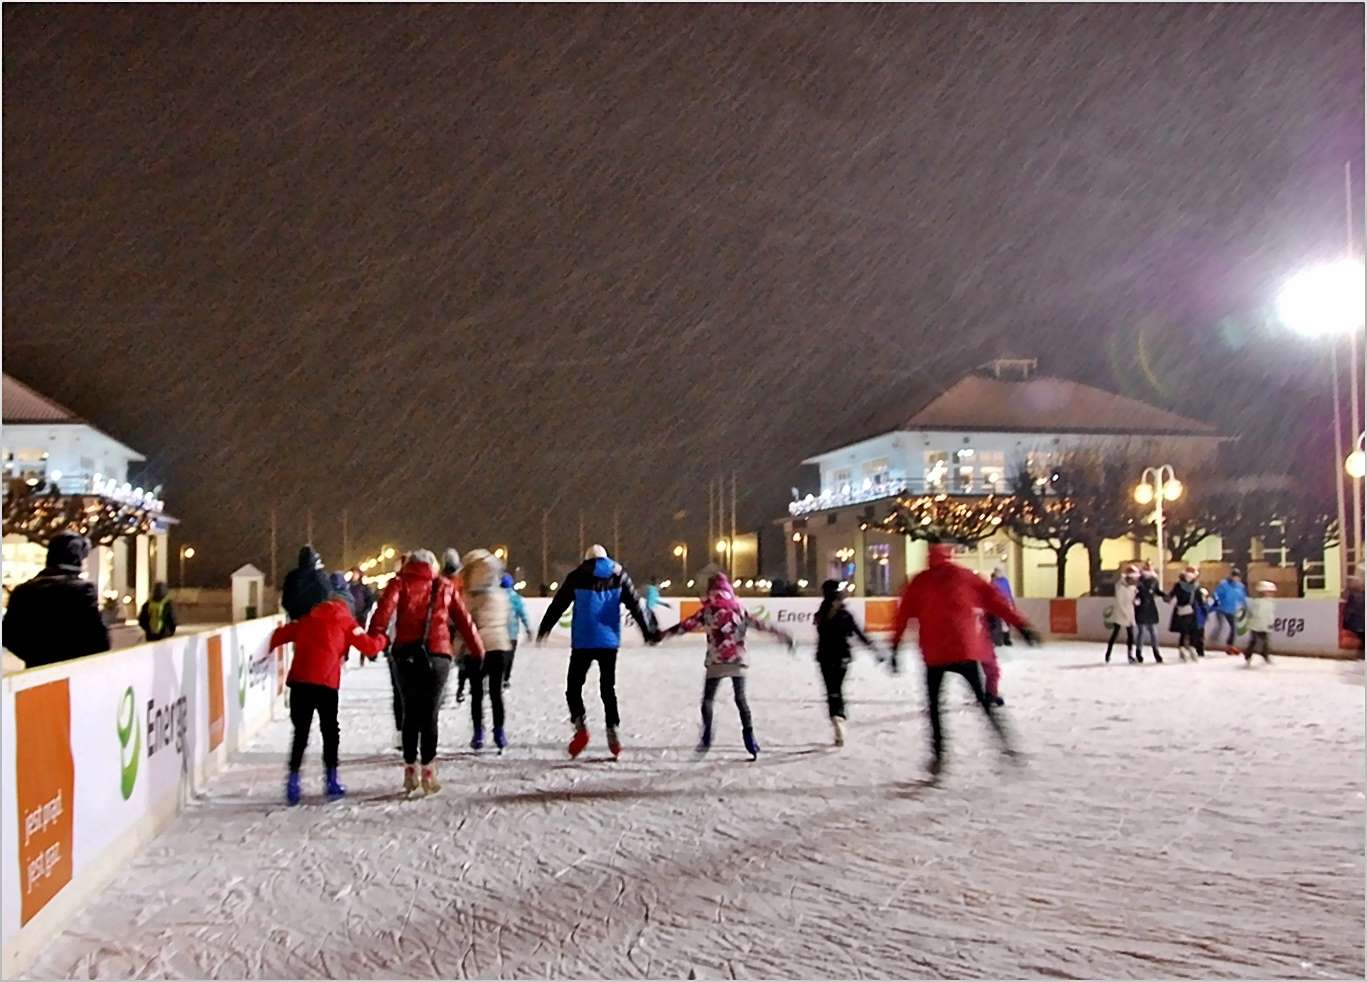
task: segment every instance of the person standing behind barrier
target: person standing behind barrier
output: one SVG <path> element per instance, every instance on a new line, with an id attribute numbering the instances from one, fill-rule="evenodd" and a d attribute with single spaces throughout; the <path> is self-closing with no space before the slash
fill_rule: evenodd
<path id="1" fill-rule="evenodd" d="M 657 643 L 659 634 L 650 630 L 631 579 L 621 565 L 611 560 L 603 546 L 595 544 L 587 551 L 585 560 L 569 574 L 552 599 L 538 628 L 537 642 L 543 642 L 565 610 L 573 604 L 571 635 L 571 655 L 567 678 L 566 699 L 575 732 L 568 746 L 569 755 L 576 758 L 590 742 L 582 691 L 590 664 L 598 662 L 600 691 L 604 708 L 608 747 L 615 759 L 622 750 L 618 732 L 620 720 L 615 689 L 615 670 L 621 639 L 621 607 L 625 605 L 647 643 Z"/>
<path id="2" fill-rule="evenodd" d="M 1225 625 L 1228 631 L 1223 645 L 1227 649 L 1232 649 L 1236 639 L 1236 624 L 1239 613 L 1248 606 L 1248 594 L 1239 571 L 1232 568 L 1227 577 L 1218 584 L 1213 595 L 1217 626 L 1216 633 L 1217 640 Z"/>
<path id="3" fill-rule="evenodd" d="M 534 636 L 526 611 L 524 600 L 515 588 L 512 576 L 505 572 L 501 578 L 501 585 L 507 595 L 511 607 L 510 628 L 510 644 L 503 676 L 503 689 L 509 689 L 511 682 L 511 673 L 518 644 L 519 629 L 524 630 L 529 637 Z"/>
<path id="4" fill-rule="evenodd" d="M 1111 612 L 1112 631 L 1107 644 L 1104 661 L 1109 663 L 1114 645 L 1122 629 L 1125 631 L 1127 661 L 1133 664 L 1136 660 L 1135 654 L 1137 650 L 1135 623 L 1139 572 L 1136 566 L 1126 565 L 1114 586 L 1114 601 Z"/>
<path id="5" fill-rule="evenodd" d="M 453 656 L 453 626 L 474 659 L 483 659 L 483 646 L 453 578 L 438 577 L 436 559 L 428 549 L 415 550 L 397 576 L 386 586 L 368 632 L 382 638 L 392 620 L 396 627 L 391 653 L 396 662 L 403 698 L 403 724 L 404 790 L 409 793 L 420 787 L 429 794 L 440 790 L 435 767 L 439 729 L 439 711 Z M 418 770 L 420 751 L 421 777 Z"/>
<path id="6" fill-rule="evenodd" d="M 467 668 L 471 689 L 472 749 L 479 750 L 484 746 L 483 704 L 487 681 L 487 687 L 492 713 L 494 743 L 501 752 L 507 745 L 503 696 L 503 672 L 511 645 L 511 632 L 516 630 L 516 624 L 510 624 L 512 615 L 511 604 L 501 583 L 502 571 L 500 563 L 487 549 L 476 549 L 465 554 L 461 574 L 463 598 L 478 631 L 485 651 L 483 661 L 470 663 Z"/>
<path id="7" fill-rule="evenodd" d="M 282 586 L 281 606 L 290 620 L 296 620 L 306 615 L 315 605 L 324 601 L 333 593 L 320 556 L 310 544 L 300 548 L 297 567 L 288 572 Z"/>
<path id="8" fill-rule="evenodd" d="M 3 645 L 31 668 L 110 650 L 109 632 L 101 613 L 95 586 L 82 576 L 83 565 L 90 552 L 90 542 L 83 536 L 69 531 L 54 536 L 48 546 L 45 568 L 33 578 L 18 586 L 11 592 L 3 624 Z"/>
<path id="9" fill-rule="evenodd" d="M 172 601 L 168 594 L 167 583 L 157 582 L 154 587 L 151 598 L 145 602 L 139 614 L 139 624 L 144 633 L 145 638 L 149 643 L 175 635 L 177 625 Z"/>
<path id="10" fill-rule="evenodd" d="M 1146 562 L 1141 570 L 1136 586 L 1135 612 L 1136 632 L 1135 652 L 1137 662 L 1143 662 L 1142 647 L 1146 633 L 1149 640 L 1155 662 L 1161 664 L 1163 660 L 1159 651 L 1156 629 L 1159 619 L 1157 599 L 1167 599 L 1157 582 L 1157 575 L 1151 564 Z"/>

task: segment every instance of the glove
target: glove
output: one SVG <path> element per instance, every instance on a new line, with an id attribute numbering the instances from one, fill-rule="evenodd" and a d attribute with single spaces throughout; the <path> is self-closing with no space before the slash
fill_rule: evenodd
<path id="1" fill-rule="evenodd" d="M 900 674 L 900 666 L 898 652 L 896 648 L 890 650 L 887 660 L 890 672 L 895 675 Z"/>
<path id="2" fill-rule="evenodd" d="M 1042 639 L 1039 633 L 1032 627 L 1027 627 L 1021 630 L 1022 636 L 1029 646 L 1036 647 L 1041 645 Z"/>

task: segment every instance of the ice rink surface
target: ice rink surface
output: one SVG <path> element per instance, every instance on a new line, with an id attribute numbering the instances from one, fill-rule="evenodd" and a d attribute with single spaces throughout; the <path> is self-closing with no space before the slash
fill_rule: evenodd
<path id="1" fill-rule="evenodd" d="M 1028 760 L 1022 768 L 1002 762 L 959 679 L 945 681 L 950 764 L 937 787 L 923 782 L 928 742 L 920 661 L 894 679 L 861 652 L 850 675 L 849 745 L 833 750 L 820 681 L 809 647 L 793 657 L 773 643 L 752 645 L 751 702 L 763 755 L 753 764 L 743 752 L 728 684 L 717 697 L 717 744 L 704 760 L 694 758 L 703 648 L 697 637 L 623 652 L 618 671 L 625 753 L 618 763 L 606 758 L 595 669 L 585 690 L 594 742 L 578 762 L 566 759 L 565 649 L 523 646 L 509 694 L 509 752 L 469 752 L 469 708 L 449 700 L 443 722 L 440 795 L 403 801 L 383 664 L 347 671 L 342 688 L 343 777 L 352 795 L 342 803 L 322 802 L 316 730 L 305 767 L 306 804 L 290 809 L 281 801 L 289 722 L 279 720 L 77 918 L 26 973 L 36 977 L 351 978 L 520 977 L 1124 977 L 1361 978 L 1364 972 L 1364 695 L 1362 664 L 1290 658 L 1246 669 L 1241 658 L 1213 656 L 1201 664 L 1103 665 L 1095 644 L 1003 649 L 1004 714 Z"/>

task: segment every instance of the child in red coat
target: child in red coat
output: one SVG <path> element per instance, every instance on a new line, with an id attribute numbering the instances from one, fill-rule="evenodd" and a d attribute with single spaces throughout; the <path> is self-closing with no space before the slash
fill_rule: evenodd
<path id="1" fill-rule="evenodd" d="M 339 741 L 340 737 L 337 715 L 342 662 L 352 646 L 373 660 L 384 647 L 385 638 L 368 635 L 353 617 L 347 599 L 334 594 L 326 601 L 315 606 L 302 618 L 280 626 L 272 633 L 271 648 L 293 641 L 295 650 L 287 681 L 291 689 L 290 712 L 294 733 L 286 789 L 287 803 L 295 805 L 301 798 L 300 769 L 316 710 L 323 741 L 323 758 L 326 771 L 325 792 L 330 799 L 341 798 L 346 793 L 338 778 Z"/>

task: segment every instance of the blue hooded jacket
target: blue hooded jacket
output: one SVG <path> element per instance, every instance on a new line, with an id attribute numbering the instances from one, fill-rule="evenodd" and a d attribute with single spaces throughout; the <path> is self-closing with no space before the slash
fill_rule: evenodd
<path id="1" fill-rule="evenodd" d="M 565 610 L 573 604 L 571 643 L 573 649 L 618 649 L 621 641 L 621 608 L 624 604 L 646 639 L 650 640 L 639 598 L 629 576 L 621 566 L 609 558 L 591 558 L 584 561 L 568 575 L 549 605 L 538 630 L 538 640 L 546 637 Z"/>
<path id="2" fill-rule="evenodd" d="M 501 586 L 505 589 L 515 621 L 513 625 L 512 639 L 515 643 L 517 639 L 517 625 L 520 624 L 530 636 L 532 630 L 527 615 L 523 599 L 514 587 L 511 575 L 505 573 L 501 580 Z"/>
<path id="3" fill-rule="evenodd" d="M 1234 581 L 1227 578 L 1218 584 L 1213 594 L 1214 606 L 1216 610 L 1227 615 L 1235 615 L 1239 609 L 1247 606 L 1247 591 L 1242 581 Z"/>

